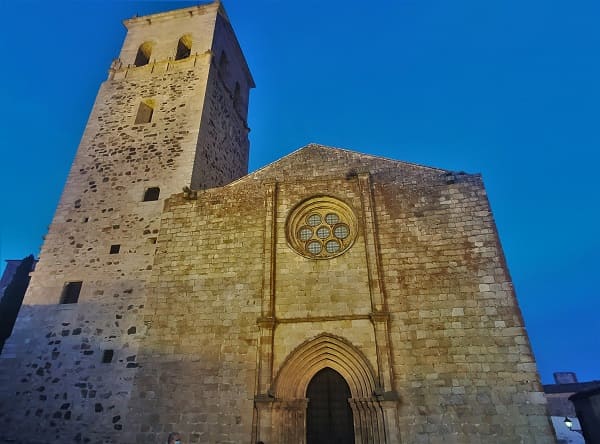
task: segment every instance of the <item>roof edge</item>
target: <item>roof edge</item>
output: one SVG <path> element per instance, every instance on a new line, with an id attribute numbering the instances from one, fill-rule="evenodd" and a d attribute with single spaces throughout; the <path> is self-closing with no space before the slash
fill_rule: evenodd
<path id="1" fill-rule="evenodd" d="M 345 152 L 354 155 L 372 158 L 382 160 L 400 165 L 406 165 L 418 168 L 423 168 L 432 171 L 436 171 L 442 173 L 452 173 L 452 171 L 447 169 L 432 167 L 410 162 L 393 159 L 387 157 L 368 154 L 353 150 L 310 142 L 307 144 L 298 148 L 282 157 L 275 160 L 239 178 L 227 184 L 224 187 L 232 186 L 242 181 L 252 177 L 280 162 L 281 162 L 293 156 L 306 149 L 327 149 Z M 477 175 L 480 173 L 465 173 L 469 175 Z"/>
<path id="2" fill-rule="evenodd" d="M 154 21 L 160 21 L 176 17 L 180 17 L 186 15 L 194 15 L 195 12 L 210 10 L 214 10 L 222 15 L 228 21 L 229 21 L 228 17 L 219 0 L 214 0 L 216 1 L 203 3 L 194 6 L 167 11 L 144 15 L 142 16 L 135 16 L 131 18 L 123 20 L 125 27 L 129 29 L 130 26 L 135 26 L 141 24 L 150 24 Z"/>

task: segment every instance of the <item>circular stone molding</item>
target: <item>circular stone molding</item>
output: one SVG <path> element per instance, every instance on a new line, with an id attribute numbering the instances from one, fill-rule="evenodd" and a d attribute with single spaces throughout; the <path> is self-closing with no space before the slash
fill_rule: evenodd
<path id="1" fill-rule="evenodd" d="M 286 225 L 286 235 L 289 246 L 296 252 L 305 257 L 313 259 L 329 259 L 340 255 L 351 247 L 357 235 L 357 222 L 353 211 L 347 204 L 337 199 L 326 196 L 319 196 L 305 201 L 294 208 L 288 217 Z"/>

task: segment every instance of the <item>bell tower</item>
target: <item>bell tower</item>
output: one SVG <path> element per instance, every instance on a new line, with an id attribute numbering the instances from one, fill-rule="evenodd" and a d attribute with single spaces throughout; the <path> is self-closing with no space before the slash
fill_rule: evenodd
<path id="1" fill-rule="evenodd" d="M 57 430 L 62 440 L 71 442 L 78 432 L 87 437 L 94 433 L 94 427 L 118 431 L 126 413 L 131 384 L 136 370 L 136 351 L 147 327 L 142 314 L 146 299 L 146 285 L 151 275 L 165 199 L 187 187 L 196 190 L 223 186 L 247 173 L 249 149 L 247 115 L 249 92 L 254 83 L 223 6 L 217 2 L 125 20 L 127 34 L 117 59 L 110 66 L 108 79 L 101 85 L 44 244 L 10 343 L 17 356 L 3 367 L 10 374 L 28 374 L 31 368 L 44 368 L 43 374 L 52 382 L 43 387 L 44 403 L 24 394 L 33 382 L 24 379 L 13 386 L 0 388 L 0 399 L 12 397 L 8 405 L 12 412 L 38 412 L 13 428 L 20 438 L 44 436 L 48 430 Z"/>
<path id="2" fill-rule="evenodd" d="M 151 267 L 164 199 L 184 188 L 201 189 L 223 186 L 247 173 L 249 147 L 247 117 L 249 90 L 255 86 L 222 4 L 215 3 L 124 20 L 128 31 L 118 58 L 111 64 L 108 80 L 101 85 L 53 221 L 41 252 L 40 262 L 32 278 L 25 304 L 59 304 L 65 298 L 79 302 L 96 300 L 94 294 L 100 291 L 90 281 L 103 281 L 102 286 L 125 279 L 145 280 Z M 68 288 L 70 282 L 81 282 L 80 288 Z"/>

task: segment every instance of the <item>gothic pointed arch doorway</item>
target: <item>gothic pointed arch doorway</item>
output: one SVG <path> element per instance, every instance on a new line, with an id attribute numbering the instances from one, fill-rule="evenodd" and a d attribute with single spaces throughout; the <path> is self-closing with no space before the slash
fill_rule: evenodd
<path id="1" fill-rule="evenodd" d="M 335 443 L 330 436 L 320 437 L 323 434 L 327 435 L 327 426 L 313 426 L 315 420 L 309 419 L 307 415 L 314 415 L 309 404 L 316 399 L 314 395 L 328 385 L 320 379 L 336 374 L 330 382 L 338 392 L 333 398 L 339 400 L 343 398 L 351 410 L 349 420 L 352 425 L 351 437 L 349 441 L 338 441 L 343 444 L 347 442 L 357 444 L 370 443 L 395 444 L 400 442 L 397 419 L 397 399 L 390 400 L 378 395 L 381 391 L 377 378 L 377 373 L 363 353 L 346 339 L 327 333 L 323 333 L 302 343 L 288 355 L 279 369 L 268 394 L 255 397 L 256 419 L 256 440 L 280 444 L 306 444 Z M 314 439 L 315 432 L 319 437 Z M 336 413 L 337 418 L 342 417 Z"/>
<path id="2" fill-rule="evenodd" d="M 325 367 L 314 375 L 308 386 L 306 395 L 308 402 L 306 417 L 306 444 L 354 444 L 355 440 L 354 431 L 354 426 L 352 410 L 348 401 L 351 396 L 351 392 L 347 383 L 339 373 L 329 367 Z"/>

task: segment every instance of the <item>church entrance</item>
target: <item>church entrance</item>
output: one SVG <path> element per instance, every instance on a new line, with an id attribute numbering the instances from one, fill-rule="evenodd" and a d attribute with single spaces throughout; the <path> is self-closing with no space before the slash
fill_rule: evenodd
<path id="1" fill-rule="evenodd" d="M 351 396 L 350 388 L 342 376 L 334 370 L 327 367 L 315 374 L 308 386 L 306 395 L 308 402 L 306 421 L 307 444 L 354 444 L 355 440 L 354 433 L 353 415 L 348 400 Z"/>

